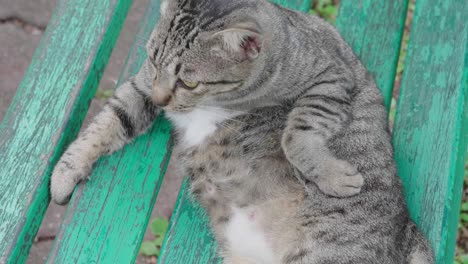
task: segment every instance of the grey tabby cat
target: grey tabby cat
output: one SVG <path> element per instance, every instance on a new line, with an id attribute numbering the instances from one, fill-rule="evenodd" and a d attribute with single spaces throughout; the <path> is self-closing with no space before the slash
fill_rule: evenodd
<path id="1" fill-rule="evenodd" d="M 434 262 L 429 244 L 409 217 L 400 181 L 396 174 L 385 109 L 381 95 L 372 78 L 334 28 L 318 18 L 289 10 L 263 0 L 175 0 L 162 2 L 162 17 L 148 44 L 148 58 L 137 75 L 121 86 L 93 122 L 66 151 L 53 172 L 51 184 L 52 199 L 58 203 L 66 203 L 76 184 L 87 177 L 99 156 L 115 151 L 145 131 L 162 109 L 176 127 L 176 154 L 183 171 L 191 177 L 191 190 L 206 209 L 226 263 L 300 263 L 329 264 L 404 263 L 417 264 Z"/>

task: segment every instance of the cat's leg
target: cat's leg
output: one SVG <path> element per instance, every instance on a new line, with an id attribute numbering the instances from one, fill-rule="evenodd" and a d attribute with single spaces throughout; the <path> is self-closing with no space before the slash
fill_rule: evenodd
<path id="1" fill-rule="evenodd" d="M 349 120 L 351 108 L 350 103 L 350 96 L 345 89 L 336 84 L 338 82 L 326 82 L 314 87 L 298 99 L 288 117 L 287 125 L 283 134 L 282 145 L 284 151 L 287 158 L 301 173 L 301 180 L 306 186 L 313 182 L 318 186 L 321 191 L 328 195 L 339 197 L 345 197 L 354 195 L 360 192 L 364 182 L 362 175 L 358 172 L 355 166 L 344 160 L 336 158 L 326 146 L 327 141 L 339 132 Z"/>
<path id="2" fill-rule="evenodd" d="M 78 137 L 67 149 L 58 162 L 53 171 L 51 179 L 51 192 L 52 200 L 59 204 L 67 203 L 77 183 L 87 178 L 91 170 L 93 165 L 101 155 L 111 153 L 119 149 L 138 135 L 144 132 L 155 119 L 159 111 L 153 104 L 151 100 L 152 70 L 148 62 L 146 62 L 137 75 L 123 84 L 117 89 L 115 94 L 107 103 L 102 110 L 85 130 L 80 133 Z"/>

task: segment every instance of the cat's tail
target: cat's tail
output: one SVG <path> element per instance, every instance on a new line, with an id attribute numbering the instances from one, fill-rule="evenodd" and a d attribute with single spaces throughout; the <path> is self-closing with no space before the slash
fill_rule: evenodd
<path id="1" fill-rule="evenodd" d="M 408 224 L 406 233 L 407 235 L 409 250 L 410 248 L 407 264 L 431 264 L 435 263 L 433 252 L 430 245 L 428 241 L 420 230 L 416 226 L 411 220 Z"/>

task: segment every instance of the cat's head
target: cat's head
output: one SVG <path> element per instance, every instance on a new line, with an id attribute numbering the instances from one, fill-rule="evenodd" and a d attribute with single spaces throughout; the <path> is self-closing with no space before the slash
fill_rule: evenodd
<path id="1" fill-rule="evenodd" d="M 147 51 L 154 75 L 153 88 L 153 102 L 168 111 L 184 112 L 208 105 L 221 107 L 225 104 L 229 104 L 233 100 L 242 100 L 248 94 L 247 90 L 265 61 L 264 55 L 265 41 L 265 32 L 259 20 L 258 4 L 262 2 L 257 0 L 167 0 L 162 2 L 161 9 L 161 19 L 148 44 Z"/>

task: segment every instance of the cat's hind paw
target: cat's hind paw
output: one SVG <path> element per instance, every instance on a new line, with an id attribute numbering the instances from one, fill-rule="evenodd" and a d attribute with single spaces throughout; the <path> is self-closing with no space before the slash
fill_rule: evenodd
<path id="1" fill-rule="evenodd" d="M 361 189 L 364 184 L 364 177 L 357 170 L 354 166 L 347 162 L 342 160 L 334 160 L 327 162 L 322 166 L 318 172 L 318 177 L 314 181 L 322 192 L 328 195 L 336 197 L 347 197 L 355 195 L 360 193 Z"/>

